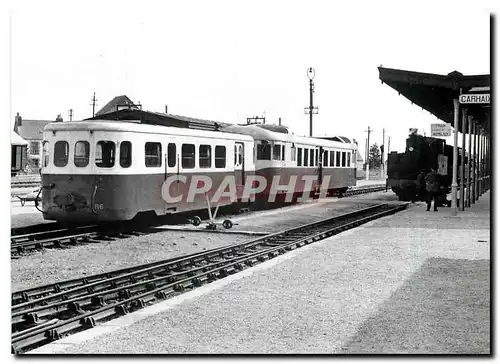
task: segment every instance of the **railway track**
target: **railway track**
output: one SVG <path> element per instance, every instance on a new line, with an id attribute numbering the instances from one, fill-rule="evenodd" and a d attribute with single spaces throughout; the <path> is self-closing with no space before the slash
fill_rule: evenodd
<path id="1" fill-rule="evenodd" d="M 62 248 L 87 243 L 98 243 L 104 240 L 113 240 L 117 238 L 125 238 L 135 234 L 135 236 L 145 234 L 143 232 L 132 229 L 125 230 L 122 228 L 108 229 L 94 225 L 90 226 L 83 226 L 72 229 L 58 229 L 33 233 L 16 235 L 11 237 L 11 257 L 15 258 L 24 253 L 34 250 L 39 250 L 45 248 Z"/>
<path id="2" fill-rule="evenodd" d="M 386 190 L 386 186 L 385 184 L 381 184 L 379 185 L 375 185 L 367 187 L 352 189 L 348 189 L 343 195 L 343 197 L 345 197 L 362 194 L 384 191 Z"/>
<path id="3" fill-rule="evenodd" d="M 253 239 L 240 244 L 227 246 L 189 255 L 81 278 L 59 282 L 13 293 L 11 310 L 12 334 L 12 352 L 22 353 L 56 340 L 64 336 L 92 327 L 99 323 L 121 316 L 149 305 L 229 275 L 292 250 L 360 225 L 372 220 L 395 213 L 406 208 L 406 204 L 391 205 L 381 204 L 371 207 Z"/>

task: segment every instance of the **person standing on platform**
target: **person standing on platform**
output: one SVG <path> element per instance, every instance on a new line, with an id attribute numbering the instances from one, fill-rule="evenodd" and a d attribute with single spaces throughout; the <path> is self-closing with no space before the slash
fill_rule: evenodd
<path id="1" fill-rule="evenodd" d="M 431 203 L 433 199 L 434 201 L 434 211 L 438 211 L 437 208 L 437 201 L 439 189 L 439 183 L 436 172 L 434 169 L 430 169 L 432 170 L 426 174 L 425 179 L 425 186 L 427 193 L 427 211 L 430 211 Z"/>

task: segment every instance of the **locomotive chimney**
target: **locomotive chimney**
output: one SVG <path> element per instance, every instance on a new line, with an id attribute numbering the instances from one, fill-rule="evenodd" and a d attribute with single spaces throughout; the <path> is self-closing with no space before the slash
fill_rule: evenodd
<path id="1" fill-rule="evenodd" d="M 168 105 L 165 105 L 165 114 L 168 114 Z"/>

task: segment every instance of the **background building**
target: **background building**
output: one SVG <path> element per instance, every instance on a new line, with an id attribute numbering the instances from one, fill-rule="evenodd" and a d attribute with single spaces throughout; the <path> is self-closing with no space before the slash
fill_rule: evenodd
<path id="1" fill-rule="evenodd" d="M 14 131 L 17 134 L 28 143 L 27 148 L 27 163 L 25 169 L 26 173 L 31 174 L 38 174 L 40 169 L 42 154 L 43 130 L 46 125 L 53 122 L 63 121 L 59 114 L 57 120 L 23 120 L 18 112 L 15 118 Z"/>

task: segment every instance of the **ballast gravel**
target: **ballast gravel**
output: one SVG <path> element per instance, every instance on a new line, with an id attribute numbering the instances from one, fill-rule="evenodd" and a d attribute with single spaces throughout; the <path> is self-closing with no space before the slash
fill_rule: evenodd
<path id="1" fill-rule="evenodd" d="M 44 220 L 42 214 L 38 212 L 28 212 L 30 213 L 25 213 L 11 214 L 11 228 L 19 228 L 28 226 L 48 223 L 52 223 L 52 221 Z"/>

